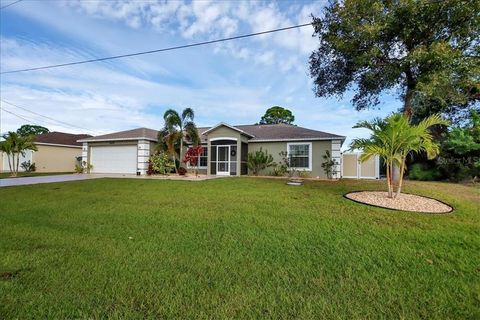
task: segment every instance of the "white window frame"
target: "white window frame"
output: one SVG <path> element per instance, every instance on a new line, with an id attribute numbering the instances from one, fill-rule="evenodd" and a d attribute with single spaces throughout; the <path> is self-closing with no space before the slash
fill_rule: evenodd
<path id="1" fill-rule="evenodd" d="M 197 168 L 200 169 L 207 169 L 208 167 L 208 154 L 209 150 L 208 149 L 208 145 L 202 145 L 204 144 L 200 145 L 205 149 L 207 150 L 207 157 L 206 155 L 207 161 L 207 166 L 201 166 L 199 165 Z M 187 169 L 192 169 L 195 167 L 192 167 L 188 162 L 187 164 Z M 198 159 L 199 160 L 197 160 L 199 164 L 200 164 L 200 155 Z M 192 146 L 188 146 L 187 149 L 192 148 Z"/>
<path id="2" fill-rule="evenodd" d="M 290 143 L 287 143 L 287 156 L 290 162 L 290 146 L 295 145 L 309 145 L 309 152 L 308 157 L 309 159 L 308 164 L 309 162 L 308 168 L 303 168 L 305 167 L 300 168 L 292 167 L 292 169 L 297 170 L 312 171 L 312 153 L 313 155 L 312 148 L 312 142 L 294 142 Z"/>

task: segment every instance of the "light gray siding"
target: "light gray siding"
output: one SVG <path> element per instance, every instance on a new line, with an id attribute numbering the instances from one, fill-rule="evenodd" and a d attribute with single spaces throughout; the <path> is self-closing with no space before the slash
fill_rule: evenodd
<path id="1" fill-rule="evenodd" d="M 323 157 L 327 149 L 332 153 L 332 142 L 329 140 L 321 141 L 302 141 L 300 142 L 312 143 L 312 170 L 306 172 L 309 177 L 314 177 L 327 178 L 321 166 L 322 162 L 324 161 Z M 251 142 L 249 144 L 249 153 L 262 149 L 264 151 L 266 151 L 273 156 L 275 163 L 282 163 L 282 157 L 278 154 L 283 151 L 287 151 L 287 142 L 261 142 L 257 143 Z M 263 175 L 268 175 L 272 173 L 273 168 L 268 168 L 260 173 Z M 300 141 L 295 141 L 296 143 Z"/>

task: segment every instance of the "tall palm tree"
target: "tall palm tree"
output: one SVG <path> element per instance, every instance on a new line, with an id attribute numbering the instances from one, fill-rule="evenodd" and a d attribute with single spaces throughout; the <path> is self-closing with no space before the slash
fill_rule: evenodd
<path id="1" fill-rule="evenodd" d="M 183 150 L 184 140 L 188 140 L 195 145 L 199 145 L 199 138 L 196 126 L 194 122 L 194 111 L 190 108 L 185 108 L 180 116 L 178 112 L 172 109 L 168 109 L 164 114 L 164 127 L 159 134 L 159 141 L 170 155 L 171 154 L 175 163 L 175 168 L 177 171 L 176 162 L 176 145 L 179 144 L 179 162 L 182 163 L 183 155 Z"/>
<path id="2" fill-rule="evenodd" d="M 22 136 L 15 132 L 9 132 L 3 136 L 4 141 L 0 142 L 0 149 L 6 154 L 8 158 L 9 168 L 12 176 L 17 176 L 19 168 L 20 155 L 25 156 L 26 150 L 32 150 L 36 152 L 37 148 L 34 143 L 34 135 Z"/>
<path id="3" fill-rule="evenodd" d="M 366 161 L 373 156 L 378 155 L 383 159 L 386 166 L 388 193 L 389 198 L 395 198 L 400 195 L 403 182 L 403 176 L 406 170 L 406 158 L 412 152 L 426 152 L 428 158 L 432 159 L 438 155 L 439 151 L 439 145 L 433 141 L 433 138 L 429 130 L 433 125 L 448 125 L 447 121 L 442 119 L 439 115 L 433 115 L 423 120 L 418 125 L 412 125 L 409 119 L 405 114 L 397 113 L 388 117 L 384 120 L 380 119 L 376 119 L 372 122 L 362 121 L 352 128 L 364 128 L 371 131 L 371 136 L 367 139 L 354 139 L 350 145 L 350 149 L 360 149 L 364 152 L 360 157 L 360 161 Z M 394 196 L 393 171 L 395 166 L 399 167 L 400 175 L 397 188 Z"/>

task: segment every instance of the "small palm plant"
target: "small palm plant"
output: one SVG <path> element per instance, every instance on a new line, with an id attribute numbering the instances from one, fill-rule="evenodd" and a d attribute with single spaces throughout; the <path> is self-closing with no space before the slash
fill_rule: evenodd
<path id="1" fill-rule="evenodd" d="M 403 181 L 403 176 L 406 170 L 406 159 L 409 154 L 413 152 L 419 153 L 424 151 L 431 160 L 439 154 L 439 145 L 434 141 L 429 129 L 435 125 L 448 125 L 447 121 L 442 119 L 440 115 L 433 115 L 423 120 L 418 125 L 412 125 L 406 115 L 400 113 L 396 113 L 384 119 L 376 119 L 371 122 L 363 121 L 354 126 L 353 128 L 366 128 L 372 132 L 370 138 L 366 139 L 361 138 L 353 140 L 350 146 L 351 150 L 356 149 L 360 149 L 364 152 L 360 157 L 360 161 L 366 161 L 376 155 L 380 156 L 383 160 L 386 166 L 388 193 L 388 198 L 395 198 L 399 196 L 401 192 Z M 393 171 L 395 166 L 399 168 L 400 175 L 396 192 L 394 191 L 393 176 Z"/>
<path id="2" fill-rule="evenodd" d="M 176 110 L 168 109 L 164 114 L 164 128 L 159 133 L 159 145 L 160 149 L 164 149 L 172 156 L 174 163 L 176 164 L 176 150 L 179 144 L 179 161 L 182 161 L 183 157 L 183 149 L 184 139 L 190 140 L 194 145 L 198 145 L 200 140 L 194 120 L 194 111 L 190 108 L 185 108 L 180 116 Z M 175 169 L 178 173 L 176 165 Z"/>
<path id="3" fill-rule="evenodd" d="M 8 160 L 9 168 L 11 176 L 17 176 L 20 164 L 20 155 L 25 156 L 25 151 L 30 150 L 37 151 L 37 148 L 34 143 L 34 136 L 22 136 L 15 132 L 9 132 L 1 137 L 5 140 L 0 142 L 0 151 L 4 152 L 7 156 Z"/>

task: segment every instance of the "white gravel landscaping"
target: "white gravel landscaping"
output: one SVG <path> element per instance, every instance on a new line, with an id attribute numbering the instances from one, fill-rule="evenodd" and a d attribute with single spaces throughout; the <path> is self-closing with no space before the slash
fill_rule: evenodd
<path id="1" fill-rule="evenodd" d="M 345 195 L 346 198 L 359 202 L 375 206 L 397 210 L 418 212 L 427 213 L 447 213 L 452 212 L 453 208 L 437 200 L 421 196 L 410 194 L 400 194 L 398 198 L 394 199 L 388 198 L 388 192 L 372 191 L 361 191 L 359 192 L 352 192 Z"/>

